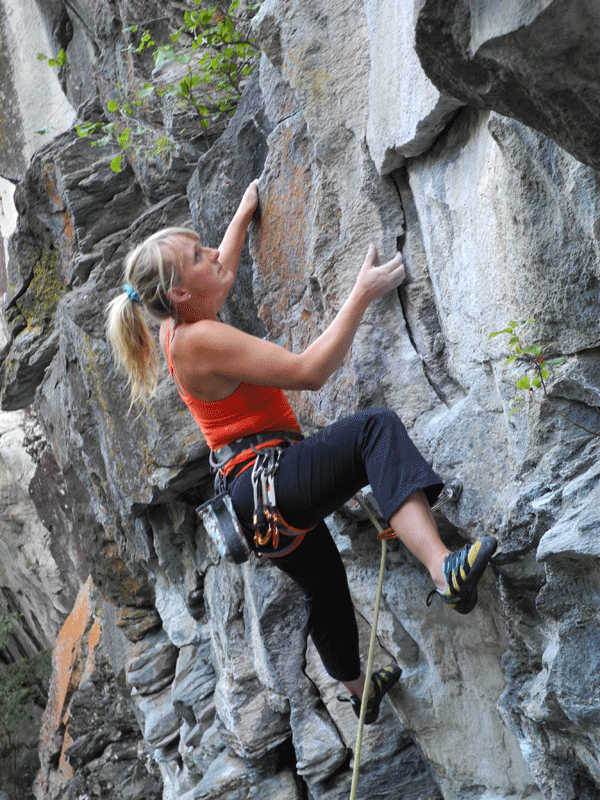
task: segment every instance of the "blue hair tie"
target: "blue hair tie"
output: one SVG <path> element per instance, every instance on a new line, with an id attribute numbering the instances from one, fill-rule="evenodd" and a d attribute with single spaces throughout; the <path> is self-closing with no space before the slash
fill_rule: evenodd
<path id="1" fill-rule="evenodd" d="M 142 304 L 139 296 L 130 284 L 125 284 L 123 288 L 126 293 L 131 301 L 138 304 Z"/>

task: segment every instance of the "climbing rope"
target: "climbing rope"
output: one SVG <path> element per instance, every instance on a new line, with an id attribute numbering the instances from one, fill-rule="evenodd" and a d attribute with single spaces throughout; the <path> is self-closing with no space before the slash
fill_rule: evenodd
<path id="1" fill-rule="evenodd" d="M 355 755 L 350 800 L 355 800 L 359 774 L 360 755 L 365 716 L 368 702 L 369 692 L 374 656 L 379 610 L 382 591 L 387 549 L 387 539 L 394 535 L 391 528 L 384 530 L 361 495 L 357 493 L 354 498 L 359 503 L 377 530 L 382 545 L 381 550 L 380 569 L 374 609 L 366 672 L 365 688 L 363 692 L 355 750 Z"/>

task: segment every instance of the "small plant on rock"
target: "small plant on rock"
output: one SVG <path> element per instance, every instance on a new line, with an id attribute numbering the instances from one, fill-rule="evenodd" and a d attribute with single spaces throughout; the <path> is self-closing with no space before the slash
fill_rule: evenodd
<path id="1" fill-rule="evenodd" d="M 503 361 L 504 365 L 516 362 L 525 367 L 525 373 L 517 379 L 516 384 L 519 394 L 510 399 L 509 406 L 511 410 L 509 417 L 513 415 L 524 403 L 526 398 L 532 399 L 537 391 L 541 391 L 543 395 L 542 400 L 548 403 L 552 409 L 569 423 L 595 436 L 600 437 L 600 433 L 591 430 L 576 422 L 559 410 L 549 397 L 546 382 L 550 375 L 551 369 L 566 363 L 567 359 L 561 355 L 555 355 L 548 358 L 549 351 L 556 347 L 556 342 L 542 344 L 536 343 L 526 345 L 522 339 L 522 330 L 528 325 L 534 322 L 534 318 L 521 318 L 510 322 L 507 327 L 489 334 L 489 339 L 502 335 L 509 335 L 508 348 L 512 353 Z"/>

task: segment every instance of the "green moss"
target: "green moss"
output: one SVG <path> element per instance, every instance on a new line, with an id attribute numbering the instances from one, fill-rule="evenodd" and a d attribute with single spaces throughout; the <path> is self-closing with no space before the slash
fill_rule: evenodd
<path id="1" fill-rule="evenodd" d="M 57 254 L 53 251 L 45 251 L 35 264 L 32 279 L 24 295 L 20 298 L 18 303 L 19 309 L 27 324 L 28 331 L 39 329 L 40 334 L 54 318 L 59 301 L 66 292 L 66 288 L 63 282 L 58 278 L 57 269 Z"/>

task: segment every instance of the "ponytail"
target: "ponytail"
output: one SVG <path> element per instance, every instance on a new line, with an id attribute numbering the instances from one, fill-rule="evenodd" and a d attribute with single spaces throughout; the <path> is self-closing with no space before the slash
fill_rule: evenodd
<path id="1" fill-rule="evenodd" d="M 169 289 L 177 284 L 180 256 L 174 237 L 185 236 L 198 240 L 198 236 L 194 231 L 184 228 L 168 228 L 157 232 L 135 248 L 126 259 L 124 275 L 125 284 L 124 291 L 111 301 L 107 308 L 106 334 L 117 365 L 127 376 L 131 394 L 131 405 L 154 394 L 158 383 L 161 365 L 160 353 L 147 321 L 147 315 L 159 321 L 169 318 L 174 312 L 169 296 Z"/>
<path id="2" fill-rule="evenodd" d="M 160 371 L 160 356 L 154 338 L 144 317 L 144 313 L 141 307 L 135 303 L 123 292 L 111 301 L 107 309 L 107 322 L 106 329 L 108 341 L 111 346 L 117 367 L 128 376 L 132 406 L 139 400 L 155 393 Z"/>

